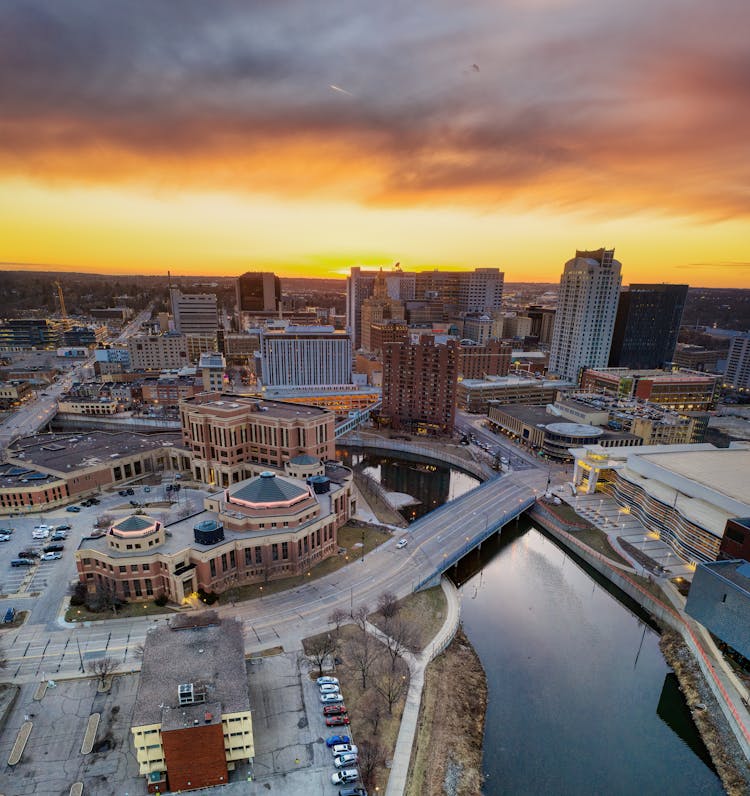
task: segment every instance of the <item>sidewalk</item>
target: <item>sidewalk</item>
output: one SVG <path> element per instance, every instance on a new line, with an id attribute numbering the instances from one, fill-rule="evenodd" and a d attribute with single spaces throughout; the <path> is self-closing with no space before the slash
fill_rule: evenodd
<path id="1" fill-rule="evenodd" d="M 446 597 L 447 607 L 445 621 L 431 643 L 417 655 L 409 653 L 403 655 L 410 669 L 410 682 L 398 735 L 385 796 L 402 796 L 405 791 L 412 752 L 417 730 L 426 666 L 449 645 L 455 634 L 460 620 L 460 602 L 457 588 L 448 580 L 442 577 L 441 586 Z M 368 632 L 383 640 L 386 636 L 379 629 L 368 623 Z"/>

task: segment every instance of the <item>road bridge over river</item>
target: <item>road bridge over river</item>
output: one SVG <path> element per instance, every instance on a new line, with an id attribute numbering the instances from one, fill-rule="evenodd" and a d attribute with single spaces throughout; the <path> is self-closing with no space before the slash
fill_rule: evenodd
<path id="1" fill-rule="evenodd" d="M 530 506 L 534 500 L 534 490 L 514 475 L 491 480 L 423 517 L 402 534 L 410 540 L 404 549 L 396 549 L 397 536 L 362 558 L 335 572 L 294 589 L 249 602 L 220 608 L 222 616 L 237 616 L 244 624 L 247 652 L 280 645 L 288 650 L 300 647 L 300 639 L 325 629 L 330 615 L 337 607 L 348 611 L 360 605 L 374 606 L 379 595 L 388 590 L 400 597 L 439 580 L 440 576 L 463 556 Z M 63 627 L 45 622 L 34 623 L 33 611 L 30 620 L 18 630 L 5 634 L 6 674 L 17 682 L 76 675 L 92 659 L 110 656 L 119 662 L 121 671 L 140 669 L 137 646 L 143 642 L 148 628 L 165 620 L 148 618 L 106 620 L 79 627 Z"/>

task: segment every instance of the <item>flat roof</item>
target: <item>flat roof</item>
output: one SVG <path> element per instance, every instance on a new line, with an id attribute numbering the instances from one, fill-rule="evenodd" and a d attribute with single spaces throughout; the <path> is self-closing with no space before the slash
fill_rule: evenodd
<path id="1" fill-rule="evenodd" d="M 178 432 L 163 432 L 152 434 L 125 432 L 111 433 L 95 430 L 73 433 L 42 434 L 22 439 L 9 450 L 9 458 L 17 464 L 21 462 L 67 475 L 72 470 L 105 464 L 116 464 L 117 459 L 139 453 L 164 447 L 182 447 L 182 435 Z"/>
<path id="2" fill-rule="evenodd" d="M 458 383 L 469 388 L 492 387 L 507 387 L 526 386 L 530 388 L 535 387 L 567 389 L 574 386 L 573 382 L 558 380 L 551 380 L 531 378 L 516 376 L 497 376 L 484 379 L 464 379 Z"/>
<path id="3" fill-rule="evenodd" d="M 743 560 L 725 560 L 705 563 L 701 564 L 700 566 L 724 578 L 750 594 L 750 564 Z"/>
<path id="4" fill-rule="evenodd" d="M 728 449 L 664 451 L 640 454 L 639 458 L 677 475 L 695 482 L 739 502 L 750 504 L 750 449 L 735 448 Z"/>
<path id="5" fill-rule="evenodd" d="M 230 413 L 243 408 L 273 417 L 294 419 L 296 417 L 314 417 L 333 413 L 324 408 L 310 405 L 256 398 L 251 396 L 226 393 L 213 393 L 207 401 L 206 393 L 184 399 L 184 404 L 193 409 L 209 413 Z"/>
<path id="6" fill-rule="evenodd" d="M 166 728 L 179 725 L 179 713 L 186 709 L 179 706 L 178 687 L 183 684 L 193 683 L 196 691 L 205 692 L 205 702 L 200 707 L 211 712 L 219 702 L 223 714 L 250 710 L 242 628 L 239 621 L 232 619 L 214 620 L 215 624 L 204 625 L 197 614 L 196 626 L 176 628 L 163 625 L 151 628 L 146 635 L 141 669 L 132 722 L 134 727 L 165 722 Z"/>

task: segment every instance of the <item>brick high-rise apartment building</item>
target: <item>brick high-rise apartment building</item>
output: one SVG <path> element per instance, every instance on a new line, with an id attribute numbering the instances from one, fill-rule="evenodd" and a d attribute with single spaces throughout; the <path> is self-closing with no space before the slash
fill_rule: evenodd
<path id="1" fill-rule="evenodd" d="M 432 336 L 423 335 L 417 343 L 389 343 L 384 348 L 383 377 L 383 401 L 381 415 L 395 429 L 407 429 L 420 433 L 451 433 L 454 425 L 459 353 L 459 344 L 455 341 L 450 341 L 444 345 L 436 345 Z"/>
<path id="2" fill-rule="evenodd" d="M 462 343 L 459 352 L 459 372 L 464 379 L 481 379 L 487 376 L 504 376 L 508 374 L 510 369 L 512 348 L 509 344 L 498 340 L 490 340 L 484 345 Z"/>

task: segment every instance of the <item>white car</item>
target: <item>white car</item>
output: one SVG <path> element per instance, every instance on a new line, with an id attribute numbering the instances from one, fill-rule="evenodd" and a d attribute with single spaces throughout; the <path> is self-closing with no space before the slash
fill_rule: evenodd
<path id="1" fill-rule="evenodd" d="M 339 755 L 334 758 L 334 765 L 338 768 L 344 768 L 347 766 L 356 765 L 358 762 L 358 758 L 357 754 L 351 753 L 346 753 Z"/>
<path id="2" fill-rule="evenodd" d="M 32 532 L 32 538 L 38 540 L 46 539 L 49 535 L 49 531 L 44 531 L 36 530 Z"/>
<path id="3" fill-rule="evenodd" d="M 10 541 L 11 537 L 10 535 L 6 534 L 0 534 L 0 542 L 5 542 Z"/>
<path id="4" fill-rule="evenodd" d="M 332 693 L 338 693 L 340 690 L 339 685 L 331 683 L 330 684 L 322 684 L 318 687 L 321 694 Z"/>
<path id="5" fill-rule="evenodd" d="M 344 754 L 349 753 L 358 754 L 358 746 L 351 744 L 339 744 L 333 746 L 331 750 L 333 753 L 334 757 Z"/>
<path id="6" fill-rule="evenodd" d="M 338 685 L 339 683 L 338 678 L 330 676 L 322 676 L 317 678 L 316 683 L 319 686 L 327 684 L 331 684 Z"/>
<path id="7" fill-rule="evenodd" d="M 334 773 L 331 777 L 331 780 L 334 785 L 346 784 L 355 782 L 360 778 L 357 769 L 345 769 Z"/>
<path id="8" fill-rule="evenodd" d="M 343 702 L 343 696 L 339 693 L 325 693 L 320 696 L 320 702 L 324 704 L 333 704 Z"/>
<path id="9" fill-rule="evenodd" d="M 399 540 L 396 545 L 396 549 L 402 549 L 407 546 L 408 542 L 408 539 L 404 537 Z"/>
<path id="10" fill-rule="evenodd" d="M 62 558 L 62 554 L 58 552 L 47 552 L 42 555 L 40 559 L 42 561 L 48 561 L 60 559 Z"/>

